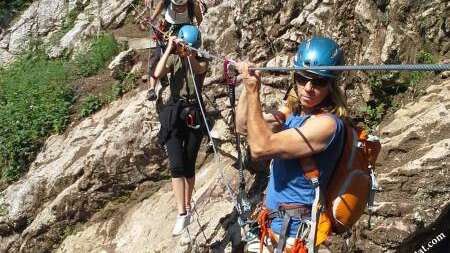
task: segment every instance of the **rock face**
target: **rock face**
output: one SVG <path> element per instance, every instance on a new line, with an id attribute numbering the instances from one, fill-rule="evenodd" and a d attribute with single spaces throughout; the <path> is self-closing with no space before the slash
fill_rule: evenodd
<path id="1" fill-rule="evenodd" d="M 233 211 L 234 206 L 232 196 L 228 193 L 223 181 L 235 177 L 235 171 L 230 165 L 234 162 L 229 159 L 223 157 L 219 160 L 209 162 L 198 173 L 196 179 L 196 189 L 193 199 L 195 206 L 190 226 L 179 238 L 173 238 L 171 234 L 176 214 L 175 201 L 169 185 L 163 187 L 150 197 L 131 207 L 127 211 L 114 216 L 114 218 L 103 221 L 99 221 L 88 226 L 80 232 L 67 237 L 56 252 L 101 252 L 101 250 L 112 250 L 116 252 L 205 252 L 212 248 L 219 250 L 231 242 L 236 248 L 240 243 L 240 231 L 236 223 Z"/>
<path id="2" fill-rule="evenodd" d="M 196 211 L 188 231 L 179 238 L 172 238 L 170 234 L 175 214 L 174 202 L 168 181 L 167 163 L 163 149 L 155 144 L 158 127 L 155 104 L 145 101 L 145 91 L 135 91 L 72 128 L 63 135 L 51 137 L 24 177 L 0 193 L 0 252 L 241 252 L 241 231 L 237 224 L 233 198 L 227 185 L 237 190 L 237 172 L 231 164 L 234 153 L 233 138 L 230 127 L 231 115 L 226 87 L 218 84 L 222 81 L 221 63 L 212 65 L 211 72 L 204 85 L 207 106 L 217 120 L 214 129 L 216 140 L 223 157 L 218 161 L 206 152 L 208 145 L 203 145 L 200 157 L 196 191 L 194 197 Z M 214 1 L 201 28 L 204 35 L 204 46 L 214 53 L 234 59 L 248 59 L 264 66 L 288 66 L 298 43 L 313 34 L 332 36 L 345 48 L 348 64 L 414 62 L 418 51 L 425 47 L 447 59 L 449 50 L 448 3 L 443 0 L 426 1 L 318 0 L 289 0 L 285 1 L 265 0 L 242 0 L 238 1 Z M 329 247 L 333 252 L 391 252 L 405 248 L 414 250 L 419 242 L 426 240 L 420 233 L 429 226 L 446 220 L 450 203 L 448 166 L 450 157 L 449 138 L 450 81 L 443 80 L 429 87 L 424 96 L 414 103 L 404 106 L 379 127 L 383 148 L 377 169 L 380 187 L 373 216 L 371 230 L 367 228 L 368 217 L 364 216 L 356 226 L 349 245 L 345 245 L 344 240 L 336 235 Z M 36 37 L 49 41 L 60 31 L 56 45 L 48 50 L 55 57 L 72 48 L 76 48 L 80 41 L 99 30 L 120 25 L 132 1 L 50 1 L 40 0 L 33 3 L 12 26 L 0 35 L 0 64 L 10 61 Z M 289 77 L 281 76 L 263 76 L 262 99 L 267 110 L 277 107 L 289 83 Z M 348 73 L 343 75 L 351 104 L 359 97 L 366 101 L 371 99 L 371 90 L 362 73 Z M 248 185 L 261 191 L 263 183 L 247 175 Z M 62 29 L 68 16 L 76 17 L 69 32 Z"/>
<path id="3" fill-rule="evenodd" d="M 448 115 L 450 114 L 450 79 L 431 86 L 426 90 L 426 94 L 416 102 L 404 106 L 393 115 L 391 120 L 380 126 L 380 130 L 383 150 L 379 159 L 378 176 L 380 189 L 376 197 L 376 207 L 371 221 L 372 229 L 367 229 L 367 216 L 360 220 L 355 234 L 353 251 L 363 250 L 370 252 L 392 252 L 398 249 L 410 252 L 420 248 L 421 242 L 424 246 L 428 241 L 414 235 L 428 227 L 440 216 L 442 211 L 447 210 L 450 206 L 450 176 L 448 172 L 450 161 L 450 123 Z M 409 251 L 404 249 L 409 245 L 405 244 L 398 248 L 400 244 L 408 237 L 416 237 L 417 248 L 410 247 Z M 450 231 L 448 226 L 436 231 L 436 234 L 443 233 L 448 235 Z"/>
<path id="4" fill-rule="evenodd" d="M 123 22 L 126 17 L 126 13 L 133 1 L 129 0 L 120 1 L 116 0 L 83 1 L 79 0 L 38 0 L 33 2 L 29 8 L 25 11 L 13 25 L 5 30 L 0 36 L 0 66 L 12 61 L 16 56 L 21 54 L 30 47 L 32 43 L 41 42 L 46 43 L 50 57 L 59 57 L 64 53 L 80 46 L 82 41 L 91 37 L 99 31 L 109 28 L 114 28 Z"/>
<path id="5" fill-rule="evenodd" d="M 130 72 L 134 65 L 136 60 L 136 51 L 131 48 L 127 50 L 119 53 L 111 62 L 108 67 L 111 71 L 110 75 L 115 79 L 119 79 L 124 77 L 122 76 L 126 75 L 126 73 Z"/>
<path id="6" fill-rule="evenodd" d="M 164 178 L 165 172 L 161 173 L 161 165 L 164 161 L 159 147 L 154 147 L 154 136 L 158 129 L 157 125 L 151 123 L 154 119 L 151 113 L 152 108 L 145 103 L 145 95 L 141 93 L 115 103 L 108 108 L 81 123 L 64 136 L 53 136 L 47 141 L 43 150 L 38 156 L 25 177 L 5 190 L 1 196 L 2 206 L 6 206 L 6 214 L 0 217 L 1 230 L 0 249 L 15 252 L 20 250 L 24 252 L 37 252 L 52 248 L 55 241 L 59 240 L 64 227 L 72 225 L 77 222 L 85 220 L 97 209 L 101 207 L 110 199 L 118 196 L 126 190 L 132 189 L 141 182 L 151 178 L 156 179 Z"/>

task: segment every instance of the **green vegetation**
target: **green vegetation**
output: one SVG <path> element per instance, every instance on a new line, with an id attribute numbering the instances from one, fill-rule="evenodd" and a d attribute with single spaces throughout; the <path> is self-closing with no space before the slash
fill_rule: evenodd
<path id="1" fill-rule="evenodd" d="M 75 234 L 76 230 L 75 231 L 75 226 L 73 225 L 67 225 L 62 229 L 61 234 L 61 240 L 63 240 L 71 235 Z"/>
<path id="2" fill-rule="evenodd" d="M 7 215 L 8 213 L 7 209 L 2 205 L 0 205 L 0 217 L 3 216 Z"/>
<path id="3" fill-rule="evenodd" d="M 35 157 L 35 153 L 41 146 L 42 139 L 49 134 L 61 132 L 68 122 L 69 108 L 72 101 L 72 94 L 68 85 L 69 77 L 66 63 L 60 60 L 49 61 L 43 52 L 25 55 L 6 69 L 0 72 L 0 85 L 2 92 L 2 97 L 0 107 L 0 166 L 3 176 L 9 179 L 17 179 L 23 170 Z"/>
<path id="4" fill-rule="evenodd" d="M 27 53 L 5 69 L 0 69 L 0 169 L 1 177 L 9 181 L 18 179 L 33 159 L 45 140 L 50 134 L 61 133 L 69 122 L 70 108 L 75 99 L 69 83 L 78 78 L 95 74 L 102 67 L 119 51 L 119 47 L 111 35 L 101 35 L 93 40 L 92 45 L 86 52 L 77 56 L 75 62 L 64 59 L 50 60 L 42 49 Z M 85 99 L 84 115 L 88 115 L 99 109 L 104 102 L 92 96 Z"/>
<path id="5" fill-rule="evenodd" d="M 0 217 L 3 216 L 4 216 L 8 214 L 8 210 L 7 209 L 4 205 L 3 201 L 4 201 L 3 199 L 4 197 L 2 193 L 0 193 Z"/>
<path id="6" fill-rule="evenodd" d="M 127 74 L 122 82 L 117 82 L 112 85 L 110 90 L 107 92 L 98 96 L 90 95 L 83 100 L 80 111 L 80 116 L 84 118 L 101 109 L 103 105 L 110 103 L 118 98 L 127 92 L 135 88 L 136 84 L 137 76 L 133 74 Z"/>
<path id="7" fill-rule="evenodd" d="M 77 69 L 75 70 L 77 75 L 85 77 L 92 75 L 96 73 L 101 69 L 105 67 L 105 65 L 110 58 L 114 55 L 118 54 L 120 50 L 120 46 L 111 34 L 105 34 L 98 37 L 92 44 L 90 48 L 86 52 L 78 54 L 75 58 Z"/>
<path id="8" fill-rule="evenodd" d="M 65 33 L 72 29 L 78 16 L 82 11 L 82 10 L 79 5 L 75 5 L 77 6 L 71 10 L 66 16 L 63 23 L 62 27 L 62 31 Z"/>
<path id="9" fill-rule="evenodd" d="M 402 93 L 409 92 L 412 98 L 415 98 L 422 95 L 424 90 L 421 84 L 424 78 L 431 75 L 429 72 L 424 72 L 415 71 L 411 72 L 379 73 L 369 74 L 368 81 L 374 96 L 374 100 L 369 103 L 362 111 L 367 125 L 372 128 L 379 124 L 385 115 L 388 109 L 394 110 L 399 106 L 394 102 L 394 97 Z M 432 54 L 425 51 L 419 51 L 416 55 L 416 62 L 420 64 L 430 64 L 436 62 Z"/>
<path id="10" fill-rule="evenodd" d="M 88 95 L 83 101 L 81 106 L 80 115 L 82 117 L 86 117 L 97 111 L 101 108 L 102 104 L 102 102 L 100 98 L 98 96 L 94 95 Z"/>

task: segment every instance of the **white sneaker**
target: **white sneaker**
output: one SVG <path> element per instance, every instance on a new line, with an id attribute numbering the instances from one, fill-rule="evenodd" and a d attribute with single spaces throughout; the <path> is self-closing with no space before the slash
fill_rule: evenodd
<path id="1" fill-rule="evenodd" d="M 172 233 L 173 236 L 177 236 L 182 234 L 184 230 L 190 223 L 190 214 L 188 213 L 184 215 L 177 215 L 177 216 L 174 227 Z"/>

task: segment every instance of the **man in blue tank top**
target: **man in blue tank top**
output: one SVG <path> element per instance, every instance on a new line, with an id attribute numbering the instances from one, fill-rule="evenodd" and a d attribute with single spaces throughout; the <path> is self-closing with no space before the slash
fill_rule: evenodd
<path id="1" fill-rule="evenodd" d="M 293 247 L 291 238 L 295 238 L 299 230 L 300 225 L 311 218 L 311 209 L 315 196 L 315 190 L 313 184 L 305 175 L 299 159 L 310 160 L 319 168 L 320 174 L 319 180 L 321 187 L 326 186 L 342 152 L 344 141 L 344 125 L 343 120 L 347 115 L 347 111 L 344 97 L 337 84 L 338 73 L 333 71 L 312 70 L 304 71 L 298 71 L 292 74 L 292 85 L 287 92 L 288 98 L 286 104 L 275 113 L 271 114 L 263 113 L 259 93 L 261 83 L 259 73 L 252 73 L 249 69 L 249 64 L 241 63 L 239 67 L 245 87 L 240 97 L 237 109 L 237 128 L 239 132 L 247 135 L 252 157 L 256 159 L 272 159 L 270 170 L 270 176 L 264 204 L 270 210 L 271 216 L 270 230 L 283 245 L 277 248 L 276 252 L 283 252 L 284 246 Z M 343 52 L 336 42 L 328 38 L 322 37 L 315 37 L 300 44 L 294 59 L 294 67 L 342 65 L 344 60 Z M 285 213 L 290 213 L 289 224 L 284 228 L 285 236 L 282 231 Z"/>

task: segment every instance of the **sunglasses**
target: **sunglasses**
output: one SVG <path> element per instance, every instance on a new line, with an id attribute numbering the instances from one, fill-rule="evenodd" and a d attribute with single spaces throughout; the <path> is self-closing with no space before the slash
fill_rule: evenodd
<path id="1" fill-rule="evenodd" d="M 325 87 L 329 84 L 329 80 L 328 80 L 324 78 L 308 78 L 298 73 L 294 73 L 294 79 L 296 83 L 297 84 L 302 86 L 306 85 L 307 82 L 311 82 L 313 86 L 318 87 Z"/>

